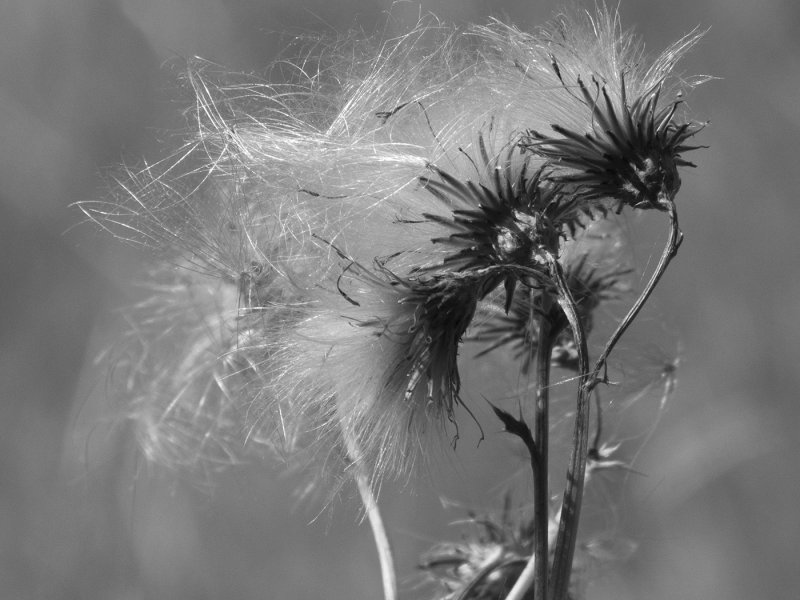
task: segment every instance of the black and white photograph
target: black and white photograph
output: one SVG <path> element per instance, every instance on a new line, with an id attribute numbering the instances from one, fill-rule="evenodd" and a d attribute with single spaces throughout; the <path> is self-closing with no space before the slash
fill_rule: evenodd
<path id="1" fill-rule="evenodd" d="M 800 134 L 800 5 L 784 0 L 673 0 L 4 0 L 0 14 L 0 598 L 27 600 L 791 600 L 800 597 L 800 368 L 800 176 L 796 147 Z"/>

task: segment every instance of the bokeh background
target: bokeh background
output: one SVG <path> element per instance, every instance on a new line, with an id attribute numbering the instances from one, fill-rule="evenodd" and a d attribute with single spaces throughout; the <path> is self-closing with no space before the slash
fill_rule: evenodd
<path id="1" fill-rule="evenodd" d="M 143 256 L 87 226 L 71 203 L 105 195 L 104 170 L 122 162 L 159 157 L 170 132 L 183 126 L 176 85 L 181 58 L 199 56 L 237 71 L 261 71 L 280 50 L 293 30 L 341 32 L 355 26 L 398 34 L 427 10 L 456 23 L 482 22 L 494 14 L 527 28 L 549 19 L 560 5 L 552 0 L 444 0 L 390 5 L 386 0 L 4 0 L 0 10 L 0 598 L 227 598 L 375 599 L 381 587 L 369 531 L 346 501 L 326 512 L 292 507 L 292 482 L 262 466 L 233 470 L 204 488 L 139 464 L 123 430 L 109 422 L 105 370 L 94 361 L 121 326 L 114 311 L 136 295 L 129 285 Z M 590 598 L 716 599 L 797 598 L 800 594 L 797 548 L 800 543 L 800 402 L 800 291 L 798 142 L 800 123 L 800 4 L 786 0 L 677 0 L 662 2 L 620 2 L 624 25 L 635 27 L 655 52 L 698 25 L 711 31 L 683 64 L 685 72 L 718 76 L 689 96 L 692 114 L 711 121 L 701 140 L 712 148 L 694 156 L 701 168 L 686 174 L 679 199 L 686 242 L 658 291 L 659 319 L 671 325 L 666 348 L 680 346 L 679 386 L 638 455 L 635 468 L 645 473 L 617 506 L 611 532 L 636 543 L 636 553 L 596 573 Z M 447 524 L 463 516 L 463 509 L 446 509 L 428 481 L 417 491 L 389 489 L 383 496 L 402 574 L 413 574 L 419 552 L 444 535 L 458 540 L 459 530 Z M 458 466 L 463 490 L 484 486 L 477 466 Z M 419 597 L 413 577 L 404 579 L 405 598 Z"/>

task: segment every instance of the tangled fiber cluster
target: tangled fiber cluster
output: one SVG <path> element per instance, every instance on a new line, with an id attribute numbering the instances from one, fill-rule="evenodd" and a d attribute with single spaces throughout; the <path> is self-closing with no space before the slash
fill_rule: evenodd
<path id="1" fill-rule="evenodd" d="M 269 78 L 215 76 L 209 64 L 192 63 L 185 77 L 196 99 L 188 142 L 173 157 L 122 176 L 112 201 L 82 203 L 86 215 L 116 235 L 156 250 L 160 260 L 147 279 L 153 296 L 129 311 L 131 330 L 117 367 L 127 375 L 128 412 L 147 457 L 174 466 L 227 464 L 263 447 L 284 456 L 317 456 L 328 466 L 360 463 L 374 480 L 407 475 L 432 441 L 457 437 L 456 408 L 461 402 L 458 354 L 477 313 L 487 314 L 474 336 L 487 350 L 511 344 L 524 367 L 536 351 L 535 315 L 547 310 L 568 326 L 559 310 L 537 304 L 541 291 L 554 288 L 553 268 L 562 270 L 588 329 L 596 303 L 620 293 L 624 270 L 603 268 L 603 247 L 582 252 L 582 240 L 594 223 L 628 207 L 663 210 L 677 193 L 691 138 L 702 126 L 681 119 L 681 90 L 698 82 L 677 78 L 673 67 L 699 36 L 692 33 L 649 61 L 638 39 L 621 30 L 616 14 L 601 9 L 596 15 L 563 16 L 534 34 L 497 22 L 461 30 L 428 19 L 404 36 L 377 44 L 354 38 L 331 43 L 300 59 L 275 63 Z M 566 333 L 561 355 L 568 362 L 570 338 Z"/>

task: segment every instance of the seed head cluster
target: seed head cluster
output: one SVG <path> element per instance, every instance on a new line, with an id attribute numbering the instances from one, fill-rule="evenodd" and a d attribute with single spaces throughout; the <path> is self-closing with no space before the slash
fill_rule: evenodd
<path id="1" fill-rule="evenodd" d="M 498 23 L 461 30 L 427 19 L 408 34 L 383 43 L 353 38 L 328 43 L 316 59 L 297 47 L 299 60 L 277 62 L 270 77 L 220 75 L 202 61 L 190 65 L 185 79 L 194 97 L 191 134 L 183 147 L 163 162 L 127 171 L 110 201 L 82 203 L 86 215 L 114 234 L 155 251 L 159 264 L 148 278 L 151 298 L 132 310 L 124 370 L 131 402 L 126 408 L 148 457 L 172 465 L 230 461 L 265 448 L 285 458 L 311 450 L 328 469 L 359 462 L 376 484 L 385 476 L 403 477 L 426 458 L 431 442 L 455 439 L 462 395 L 458 356 L 465 338 L 476 339 L 484 352 L 510 345 L 525 370 L 538 336 L 534 324 L 540 294 L 554 288 L 547 257 L 559 260 L 588 330 L 595 306 L 624 292 L 626 269 L 603 267 L 602 249 L 587 255 L 574 249 L 595 225 L 624 208 L 659 209 L 677 193 L 690 139 L 702 126 L 682 119 L 681 92 L 695 84 L 676 75 L 676 61 L 700 36 L 691 34 L 651 61 L 636 38 L 622 31 L 615 14 L 602 10 L 593 16 L 561 17 L 536 34 Z M 556 305 L 551 318 L 569 347 L 568 326 Z M 273 83 L 290 69 L 294 74 L 288 83 Z"/>

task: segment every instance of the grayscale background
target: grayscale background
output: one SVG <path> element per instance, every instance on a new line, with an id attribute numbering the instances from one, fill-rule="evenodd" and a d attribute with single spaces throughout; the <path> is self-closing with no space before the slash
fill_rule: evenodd
<path id="1" fill-rule="evenodd" d="M 6 0 L 0 4 L 0 597 L 12 599 L 72 598 L 128 600 L 171 598 L 232 600 L 286 598 L 374 600 L 381 586 L 368 528 L 346 502 L 318 516 L 315 510 L 292 508 L 292 481 L 261 465 L 232 471 L 205 488 L 136 463 L 124 431 L 110 423 L 105 370 L 93 362 L 121 327 L 115 309 L 135 299 L 129 285 L 143 256 L 85 225 L 73 202 L 103 197 L 105 170 L 121 162 L 160 157 L 162 142 L 183 125 L 175 82 L 181 57 L 199 56 L 239 72 L 263 69 L 286 44 L 285 31 L 344 31 L 357 24 L 368 31 L 385 28 L 389 1 L 258 0 Z M 623 25 L 636 27 L 654 53 L 698 25 L 711 31 L 682 64 L 685 72 L 718 76 L 689 96 L 694 116 L 712 121 L 700 140 L 712 148 L 691 156 L 701 167 L 686 174 L 678 200 L 686 243 L 657 291 L 660 316 L 672 329 L 665 346 L 681 343 L 679 386 L 635 463 L 642 474 L 616 509 L 610 531 L 639 545 L 628 561 L 616 561 L 593 577 L 590 599 L 795 599 L 800 592 L 797 550 L 800 540 L 800 401 L 800 293 L 798 140 L 800 136 L 800 4 L 786 0 L 677 0 L 657 2 L 621 1 Z M 418 490 L 388 488 L 383 496 L 407 599 L 417 597 L 413 584 L 418 553 L 440 538 L 458 539 L 463 509 L 443 510 L 434 482 L 424 480 Z M 554 1 L 441 0 L 394 5 L 388 34 L 401 33 L 423 10 L 457 23 L 482 22 L 494 14 L 525 28 L 543 23 L 559 6 Z M 490 506 L 480 491 L 487 462 L 470 442 L 463 445 L 476 463 L 457 466 L 465 501 Z"/>

